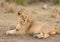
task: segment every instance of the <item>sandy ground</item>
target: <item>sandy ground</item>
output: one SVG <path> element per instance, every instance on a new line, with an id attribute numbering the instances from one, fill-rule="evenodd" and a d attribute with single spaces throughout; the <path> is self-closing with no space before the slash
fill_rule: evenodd
<path id="1" fill-rule="evenodd" d="M 6 13 L 2 10 L 0 8 L 0 42 L 60 42 L 60 35 L 59 34 L 53 35 L 46 39 L 41 39 L 30 37 L 32 36 L 25 35 L 13 36 L 9 35 L 9 36 L 4 33 L 7 31 L 7 30 L 15 28 L 15 27 L 17 23 L 17 18 L 18 20 L 17 14 L 11 13 Z M 59 21 L 60 18 L 58 12 L 56 16 L 56 13 L 54 9 L 56 8 L 54 8 L 55 6 L 50 7 L 52 6 L 50 6 L 48 10 L 45 10 L 40 7 L 42 6 L 37 5 L 36 7 L 34 4 L 34 7 L 30 6 L 31 7 L 27 6 L 26 9 L 28 9 L 32 10 L 32 11 L 31 15 L 35 18 L 32 18 L 40 21 L 46 21 L 57 25 L 58 24 L 60 23 L 60 19 Z M 58 11 L 60 9 L 58 6 Z M 58 21 L 58 23 L 55 22 Z M 34 11 L 35 9 L 35 13 Z M 52 14 L 53 14 L 53 15 L 52 16 Z"/>

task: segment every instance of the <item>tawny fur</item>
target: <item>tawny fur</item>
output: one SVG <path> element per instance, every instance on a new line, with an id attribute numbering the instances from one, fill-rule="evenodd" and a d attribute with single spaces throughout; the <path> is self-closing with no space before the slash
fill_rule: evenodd
<path id="1" fill-rule="evenodd" d="M 23 12 L 18 12 L 19 19 L 18 26 L 17 24 L 16 29 L 12 30 L 6 32 L 6 34 L 14 35 L 18 35 L 21 34 L 19 35 L 28 34 L 34 34 L 33 37 L 44 38 L 46 38 L 50 36 L 51 35 L 58 33 L 60 33 L 60 30 L 54 26 L 54 25 L 47 22 L 35 21 L 34 21 L 31 19 L 30 19 L 28 15 Z"/>

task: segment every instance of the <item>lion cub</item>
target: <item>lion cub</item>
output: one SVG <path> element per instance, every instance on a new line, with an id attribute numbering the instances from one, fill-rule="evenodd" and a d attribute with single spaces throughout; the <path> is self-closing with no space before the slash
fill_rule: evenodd
<path id="1" fill-rule="evenodd" d="M 12 35 L 20 35 L 18 34 L 22 35 L 27 33 L 27 31 L 32 23 L 32 21 L 28 16 L 28 14 L 22 11 L 18 12 L 18 23 L 16 27 L 17 28 L 13 30 L 9 30 L 5 33 L 7 34 Z"/>
<path id="2" fill-rule="evenodd" d="M 30 18 L 29 17 L 27 14 L 28 13 L 22 12 L 18 12 L 19 20 L 18 25 L 17 23 L 16 29 L 7 31 L 6 34 L 14 35 L 18 35 L 21 34 L 19 35 L 28 34 L 30 35 L 33 34 L 33 37 L 44 38 L 46 38 L 50 36 L 50 33 L 52 35 L 58 33 L 60 33 L 60 30 L 53 25 L 47 22 L 35 21 L 34 21 Z"/>

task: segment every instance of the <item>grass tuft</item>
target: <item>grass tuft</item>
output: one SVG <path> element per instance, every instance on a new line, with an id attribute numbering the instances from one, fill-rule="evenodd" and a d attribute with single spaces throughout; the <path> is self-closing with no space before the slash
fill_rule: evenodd
<path id="1" fill-rule="evenodd" d="M 60 0 L 53 0 L 55 4 L 60 4 Z"/>

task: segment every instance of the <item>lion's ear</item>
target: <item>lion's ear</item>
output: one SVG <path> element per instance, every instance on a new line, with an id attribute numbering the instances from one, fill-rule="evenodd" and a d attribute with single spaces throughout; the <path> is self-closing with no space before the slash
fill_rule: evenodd
<path id="1" fill-rule="evenodd" d="M 23 12 L 23 10 L 20 10 L 18 13 L 18 15 L 21 15 Z"/>
<path id="2" fill-rule="evenodd" d="M 19 10 L 18 15 L 21 15 L 23 13 L 24 9 L 20 9 L 22 10 Z"/>

